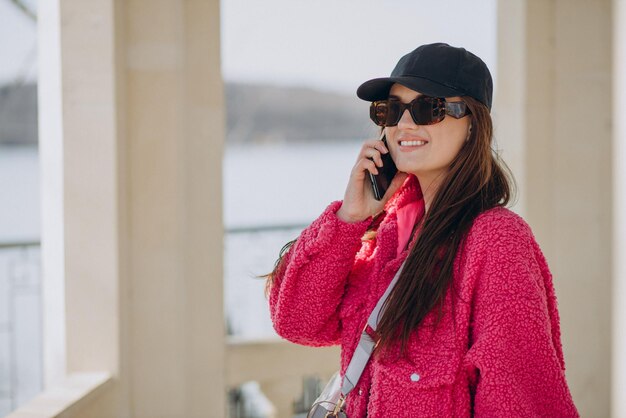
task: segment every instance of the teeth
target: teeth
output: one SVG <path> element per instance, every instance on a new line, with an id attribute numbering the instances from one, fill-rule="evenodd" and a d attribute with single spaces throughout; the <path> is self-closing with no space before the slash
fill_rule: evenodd
<path id="1" fill-rule="evenodd" d="M 414 146 L 423 145 L 427 143 L 426 141 L 421 141 L 421 140 L 419 141 L 401 141 L 400 144 L 402 146 Z"/>

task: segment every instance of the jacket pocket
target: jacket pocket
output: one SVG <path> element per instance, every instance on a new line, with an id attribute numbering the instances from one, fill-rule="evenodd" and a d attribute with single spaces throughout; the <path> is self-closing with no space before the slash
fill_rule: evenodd
<path id="1" fill-rule="evenodd" d="M 373 416 L 420 417 L 452 417 L 452 391 L 460 366 L 460 361 L 454 353 L 441 352 L 436 354 L 428 353 L 410 353 L 408 357 L 403 357 L 393 361 L 382 361 L 374 364 L 372 387 L 372 395 L 368 412 Z"/>

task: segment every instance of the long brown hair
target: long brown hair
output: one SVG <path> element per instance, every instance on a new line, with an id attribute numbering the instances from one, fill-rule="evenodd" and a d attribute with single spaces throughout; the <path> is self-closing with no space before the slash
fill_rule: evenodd
<path id="1" fill-rule="evenodd" d="M 491 116 L 486 106 L 471 97 L 463 96 L 463 100 L 470 109 L 472 129 L 470 136 L 451 163 L 435 195 L 428 211 L 421 220 L 421 230 L 407 257 L 404 268 L 395 286 L 385 303 L 385 310 L 377 326 L 380 348 L 388 347 L 400 340 L 404 352 L 412 331 L 416 329 L 430 311 L 438 304 L 437 326 L 442 317 L 442 309 L 445 295 L 452 281 L 454 259 L 465 235 L 478 215 L 482 212 L 497 206 L 506 206 L 511 200 L 515 185 L 511 171 L 492 146 L 493 136 L 493 126 Z M 274 276 L 279 272 L 284 254 L 296 240 L 284 245 L 272 272 L 266 275 L 268 290 Z"/>

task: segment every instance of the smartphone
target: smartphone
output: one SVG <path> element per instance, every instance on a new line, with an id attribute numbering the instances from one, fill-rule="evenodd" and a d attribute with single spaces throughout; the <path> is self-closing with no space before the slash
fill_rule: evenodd
<path id="1" fill-rule="evenodd" d="M 383 163 L 383 167 L 377 167 L 379 174 L 375 175 L 368 171 L 375 199 L 377 200 L 381 200 L 391 183 L 398 170 L 391 156 L 390 152 L 380 155 Z M 384 132 L 381 138 L 388 150 Z M 369 157 L 368 158 L 373 161 L 373 158 Z"/>

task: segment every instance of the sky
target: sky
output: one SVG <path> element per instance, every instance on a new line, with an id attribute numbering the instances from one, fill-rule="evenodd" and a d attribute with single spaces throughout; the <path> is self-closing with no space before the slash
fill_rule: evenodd
<path id="1" fill-rule="evenodd" d="M 298 85 L 353 94 L 360 83 L 371 78 L 389 75 L 399 58 L 423 43 L 446 42 L 455 46 L 462 46 L 484 59 L 496 79 L 496 0 L 449 0 L 436 2 L 421 0 L 285 0 L 222 0 L 221 8 L 222 73 L 225 80 L 233 81 L 261 82 L 282 85 Z M 17 10 L 10 0 L 0 0 L 0 84 L 13 81 L 21 76 L 33 81 L 36 77 L 36 25 Z M 27 4 L 35 6 L 37 0 L 24 0 Z"/>
<path id="2" fill-rule="evenodd" d="M 449 0 L 436 2 L 420 0 L 265 0 L 259 3 L 246 0 L 222 0 L 222 69 L 225 80 L 260 81 L 283 85 L 302 85 L 331 90 L 354 93 L 360 83 L 374 77 L 388 76 L 400 57 L 424 43 L 445 42 L 455 46 L 462 46 L 482 58 L 496 77 L 496 0 Z"/>

